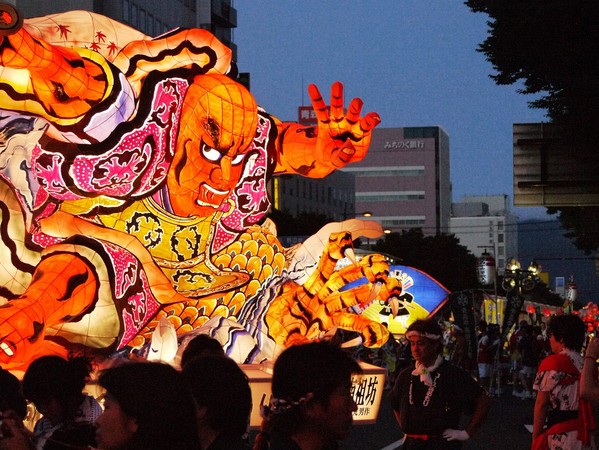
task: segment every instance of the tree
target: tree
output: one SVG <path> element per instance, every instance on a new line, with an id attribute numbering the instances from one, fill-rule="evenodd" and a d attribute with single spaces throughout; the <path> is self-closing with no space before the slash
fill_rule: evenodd
<path id="1" fill-rule="evenodd" d="M 589 255 L 599 248 L 599 229 L 597 225 L 599 222 L 599 207 L 562 207 L 560 208 L 548 208 L 548 212 L 551 214 L 559 213 L 559 219 L 561 224 L 567 231 L 564 236 L 571 239 L 575 246 L 584 251 L 585 255 Z"/>
<path id="2" fill-rule="evenodd" d="M 497 72 L 490 77 L 499 85 L 522 83 L 521 93 L 539 95 L 537 99 L 529 102 L 531 107 L 545 109 L 551 122 L 560 128 L 564 137 L 589 169 L 595 171 L 599 164 L 599 153 L 596 149 L 599 138 L 599 53 L 599 2 L 584 0 L 567 1 L 559 0 L 537 0 L 515 1 L 489 0 L 469 0 L 464 3 L 474 12 L 485 13 L 489 16 L 489 35 L 478 47 Z M 550 214 L 559 214 L 560 223 L 570 232 L 566 233 L 582 251 L 590 252 L 599 248 L 599 233 L 588 233 L 587 218 L 599 216 L 599 207 L 587 207 L 584 212 L 575 207 L 548 208 Z"/>
<path id="3" fill-rule="evenodd" d="M 477 276 L 477 259 L 466 247 L 459 244 L 459 239 L 452 235 L 424 236 L 421 229 L 411 229 L 396 233 L 390 233 L 376 243 L 374 249 L 378 251 L 398 256 L 402 260 L 402 264 L 416 268 L 430 275 L 451 291 L 455 291 L 479 287 Z"/>
<path id="4" fill-rule="evenodd" d="M 279 236 L 309 236 L 314 234 L 326 224 L 334 221 L 334 219 L 323 214 L 316 213 L 302 212 L 295 216 L 286 211 L 282 211 L 272 208 L 267 217 L 271 219 L 275 224 L 277 228 L 277 232 Z"/>

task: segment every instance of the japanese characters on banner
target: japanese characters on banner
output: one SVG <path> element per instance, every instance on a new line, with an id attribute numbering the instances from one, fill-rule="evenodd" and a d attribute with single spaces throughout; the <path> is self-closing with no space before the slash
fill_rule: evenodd
<path id="1" fill-rule="evenodd" d="M 524 303 L 524 297 L 515 292 L 517 290 L 507 291 L 503 323 L 501 329 L 501 336 L 502 342 L 505 342 L 511 329 L 517 322 Z"/>
<path id="2" fill-rule="evenodd" d="M 375 423 L 384 393 L 386 371 L 382 368 L 362 362 L 359 363 L 364 373 L 352 379 L 352 395 L 358 409 L 353 413 L 355 423 L 363 425 Z M 259 428 L 262 422 L 260 411 L 261 406 L 266 405 L 270 402 L 271 394 L 272 364 L 242 365 L 241 367 L 249 378 L 252 391 L 252 410 L 250 418 L 250 427 Z"/>
<path id="3" fill-rule="evenodd" d="M 467 356 L 470 360 L 475 360 L 477 356 L 477 347 L 476 326 L 474 310 L 474 295 L 480 295 L 479 291 L 471 290 L 454 292 L 449 295 L 449 303 L 455 322 L 463 331 L 466 342 Z"/>

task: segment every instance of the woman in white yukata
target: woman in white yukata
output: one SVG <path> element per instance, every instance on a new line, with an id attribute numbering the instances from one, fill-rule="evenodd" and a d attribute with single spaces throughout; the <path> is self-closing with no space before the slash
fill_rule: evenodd
<path id="1" fill-rule="evenodd" d="M 594 422 L 590 403 L 580 398 L 579 392 L 580 376 L 583 366 L 582 347 L 585 340 L 585 325 L 577 315 L 553 316 L 549 324 L 548 333 L 553 354 L 544 359 L 540 365 L 532 388 L 538 392 L 534 410 L 534 421 L 532 450 L 548 449 L 555 450 L 584 450 L 596 448 L 591 434 L 594 427 Z"/>

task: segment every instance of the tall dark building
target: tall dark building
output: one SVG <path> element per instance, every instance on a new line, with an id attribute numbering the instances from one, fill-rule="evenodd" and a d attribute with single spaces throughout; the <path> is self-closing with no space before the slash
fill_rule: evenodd
<path id="1" fill-rule="evenodd" d="M 206 29 L 212 32 L 216 37 L 233 51 L 234 60 L 237 60 L 237 47 L 232 41 L 232 31 L 237 25 L 237 11 L 232 5 L 230 0 L 172 0 L 168 1 L 160 0 L 54 0 L 50 1 L 28 0 L 13 0 L 14 4 L 25 17 L 37 17 L 66 11 L 83 10 L 95 12 L 112 18 L 135 28 L 149 36 L 157 36 L 177 27 L 188 28 L 192 27 Z"/>

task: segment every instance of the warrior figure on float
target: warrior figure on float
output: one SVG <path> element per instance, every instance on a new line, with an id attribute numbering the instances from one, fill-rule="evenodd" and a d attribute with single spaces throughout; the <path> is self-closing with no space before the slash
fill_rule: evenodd
<path id="1" fill-rule="evenodd" d="M 373 299 L 369 286 L 340 293 L 343 284 L 363 276 L 381 288 L 380 297 L 395 295 L 402 289 L 389 275 L 385 259 L 376 255 L 334 274 L 334 262 L 351 249 L 351 234 L 340 227 L 327 231 L 322 258 L 306 258 L 301 249 L 284 249 L 263 219 L 270 206 L 265 185 L 276 174 L 297 174 L 318 179 L 366 155 L 373 128 L 381 121 L 375 112 L 361 116 L 362 101 L 354 98 L 345 111 L 342 84 L 333 84 L 329 110 L 315 85 L 308 88 L 319 123 L 313 128 L 280 121 L 258 107 L 251 93 L 236 81 L 230 50 L 204 29 L 179 29 L 153 39 L 119 23 L 93 13 L 78 11 L 22 21 L 12 7 L 0 4 L 0 191 L 1 263 L 0 276 L 0 365 L 20 369 L 41 354 L 62 354 L 78 346 L 109 352 L 145 343 L 160 318 L 169 318 L 181 335 L 217 316 L 235 320 L 255 337 L 258 348 L 275 354 L 286 345 L 319 337 L 337 327 L 359 332 L 365 345 L 382 346 L 389 334 L 384 326 L 346 311 L 348 306 Z"/>

